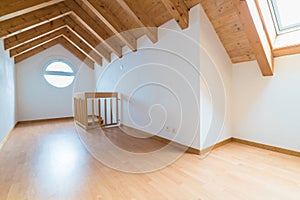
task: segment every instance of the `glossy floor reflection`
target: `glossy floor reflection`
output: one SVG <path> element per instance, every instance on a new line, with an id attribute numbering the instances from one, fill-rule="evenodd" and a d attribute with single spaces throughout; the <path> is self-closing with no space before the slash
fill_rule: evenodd
<path id="1" fill-rule="evenodd" d="M 152 173 L 138 174 L 132 174 L 124 173 L 108 168 L 92 157 L 82 144 L 75 130 L 73 121 L 67 120 L 60 121 L 46 122 L 27 124 L 22 124 L 17 127 L 8 142 L 0 151 L 0 200 L 24 200 L 90 200 L 103 199 L 107 200 L 130 199 L 153 199 L 157 200 L 164 199 L 180 200 L 184 199 L 299 199 L 300 189 L 300 158 L 295 157 L 256 148 L 236 143 L 230 143 L 215 150 L 205 160 L 200 160 L 198 155 L 185 154 L 173 164 L 161 170 Z M 122 146 L 126 145 L 126 141 L 115 141 L 128 139 L 131 146 L 127 148 L 133 150 L 138 148 L 138 144 L 132 144 L 135 140 L 124 137 L 117 137 L 117 130 L 109 130 L 115 132 L 111 137 L 115 142 Z M 159 147 L 153 140 L 143 142 L 143 148 L 147 150 Z"/>

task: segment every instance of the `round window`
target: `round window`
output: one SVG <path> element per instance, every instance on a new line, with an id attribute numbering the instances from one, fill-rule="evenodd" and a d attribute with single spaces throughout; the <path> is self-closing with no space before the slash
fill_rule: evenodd
<path id="1" fill-rule="evenodd" d="M 46 67 L 44 74 L 44 76 L 47 82 L 53 86 L 60 88 L 63 88 L 68 86 L 72 84 L 75 78 L 75 74 L 73 70 L 70 66 L 70 65 L 63 61 L 52 61 L 54 62 L 50 62 Z"/>

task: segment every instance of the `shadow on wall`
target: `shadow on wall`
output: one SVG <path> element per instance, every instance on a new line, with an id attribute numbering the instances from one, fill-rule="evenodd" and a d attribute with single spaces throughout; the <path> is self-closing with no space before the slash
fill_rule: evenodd
<path id="1" fill-rule="evenodd" d="M 219 140 L 221 136 L 224 126 L 226 114 L 227 100 L 225 88 L 224 83 L 219 72 L 217 67 L 204 48 L 200 47 L 200 71 L 201 79 L 200 86 L 202 93 L 200 93 L 202 102 L 200 108 L 204 109 L 200 111 L 201 115 L 200 118 L 202 118 L 202 130 L 200 127 L 200 143 L 201 149 L 208 148 L 208 147 L 213 148 L 212 146 L 216 144 Z"/>

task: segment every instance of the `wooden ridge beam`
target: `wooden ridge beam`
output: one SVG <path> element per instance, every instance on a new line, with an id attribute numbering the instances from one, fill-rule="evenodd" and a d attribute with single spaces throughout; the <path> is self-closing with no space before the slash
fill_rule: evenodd
<path id="1" fill-rule="evenodd" d="M 40 25 L 59 18 L 69 14 L 71 13 L 70 9 L 62 2 L 57 4 L 46 7 L 23 15 L 19 16 L 3 21 L 0 22 L 0 39 L 6 38 L 16 34 L 23 31 L 36 27 Z"/>
<path id="2" fill-rule="evenodd" d="M 15 48 L 24 44 L 31 41 L 50 33 L 62 28 L 65 27 L 66 22 L 66 18 L 64 17 L 63 17 L 47 23 L 28 30 L 15 35 L 4 39 L 4 44 L 5 50 L 9 50 L 13 48 Z"/>
<path id="3" fill-rule="evenodd" d="M 63 34 L 66 40 L 67 40 L 77 48 L 88 57 L 94 61 L 99 65 L 102 66 L 102 58 L 91 48 L 83 41 L 75 35 L 72 31 L 68 29 L 64 29 L 64 34 Z"/>
<path id="4" fill-rule="evenodd" d="M 242 27 L 247 36 L 248 39 L 253 52 L 254 53 L 259 66 L 261 71 L 264 76 L 271 76 L 273 75 L 274 65 L 274 58 L 272 52 L 272 48 L 268 42 L 267 37 L 263 29 L 263 25 L 261 24 L 260 23 L 262 31 L 258 31 L 259 25 L 260 24 L 256 24 L 253 20 L 252 14 L 256 14 L 259 15 L 258 11 L 253 10 L 251 15 L 251 13 L 249 4 L 252 1 L 232 0 L 242 25 Z M 254 6 L 253 4 L 252 8 L 256 8 L 255 2 L 253 0 Z"/>
<path id="5" fill-rule="evenodd" d="M 28 43 L 26 43 L 16 48 L 10 50 L 10 55 L 11 57 L 15 57 L 28 51 L 44 44 L 50 41 L 59 37 L 64 34 L 64 28 L 48 34 L 44 36 L 32 41 Z"/>
<path id="6" fill-rule="evenodd" d="M 70 18 L 71 19 L 67 21 L 67 26 L 68 26 L 70 30 L 72 30 L 75 35 L 77 35 L 80 39 L 84 41 L 101 56 L 108 62 L 111 62 L 111 58 L 110 53 L 104 46 L 99 44 L 102 42 L 93 36 L 95 35 L 90 34 L 90 32 L 82 25 L 76 19 L 76 18 L 71 15 Z"/>
<path id="7" fill-rule="evenodd" d="M 185 0 L 161 0 L 161 1 L 165 6 L 170 14 L 177 22 L 181 28 L 182 29 L 186 29 L 189 25 L 189 10 L 187 6 L 184 1 Z"/>
<path id="8" fill-rule="evenodd" d="M 66 0 L 65 3 L 73 12 L 73 16 L 82 24 L 96 37 L 109 49 L 113 52 L 119 57 L 122 57 L 122 49 L 120 48 L 116 48 L 108 43 L 106 40 L 112 36 L 103 29 L 103 26 L 90 17 L 77 3 L 72 0 Z"/>
<path id="9" fill-rule="evenodd" d="M 93 12 L 114 34 L 118 37 L 133 51 L 137 51 L 137 43 L 136 39 L 118 19 L 117 17 L 116 17 L 106 8 L 97 0 L 76 0 L 81 6 L 86 5 L 89 10 L 88 13 Z"/>
<path id="10" fill-rule="evenodd" d="M 88 57 L 76 48 L 67 40 L 63 37 L 59 37 L 61 38 L 58 38 L 58 42 L 66 49 L 69 51 L 80 60 L 85 64 L 92 69 L 94 69 L 94 62 Z"/>
<path id="11" fill-rule="evenodd" d="M 25 53 L 15 57 L 14 60 L 15 58 L 15 64 L 16 64 L 24 60 L 41 52 L 57 44 L 58 44 L 58 40 L 56 39 L 54 40 L 52 40 L 46 43 L 31 50 Z"/>
<path id="12" fill-rule="evenodd" d="M 4 0 L 0 1 L 0 11 L 1 9 L 0 16 L 0 21 L 2 21 L 18 16 L 37 10 L 51 5 L 56 4 L 63 1 L 64 0 L 25 0 L 27 1 L 21 0 Z"/>
<path id="13" fill-rule="evenodd" d="M 138 8 L 138 4 L 131 1 L 125 2 L 125 0 L 116 0 L 118 3 L 130 17 L 132 17 L 143 30 L 144 30 L 148 37 L 152 42 L 152 43 L 156 43 L 158 40 L 158 32 L 157 28 L 153 22 L 143 13 L 139 12 L 140 8 Z"/>

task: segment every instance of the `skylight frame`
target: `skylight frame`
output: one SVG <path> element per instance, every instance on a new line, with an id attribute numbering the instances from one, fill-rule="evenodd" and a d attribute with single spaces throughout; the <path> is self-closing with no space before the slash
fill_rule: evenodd
<path id="1" fill-rule="evenodd" d="M 283 26 L 281 22 L 279 11 L 279 9 L 276 2 L 278 0 L 268 0 L 268 1 L 270 8 L 271 13 L 275 26 L 276 31 L 278 35 L 279 35 L 295 31 L 300 30 L 300 22 L 292 25 L 287 26 Z"/>

